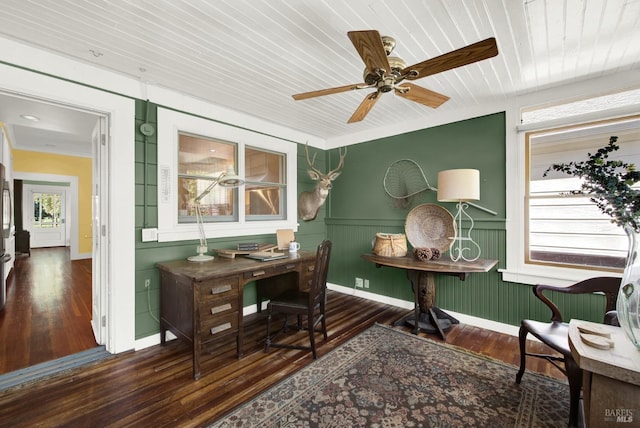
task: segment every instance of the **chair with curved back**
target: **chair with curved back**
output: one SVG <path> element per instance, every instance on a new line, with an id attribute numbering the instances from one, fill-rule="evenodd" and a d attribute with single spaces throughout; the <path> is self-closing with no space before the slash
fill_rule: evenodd
<path id="1" fill-rule="evenodd" d="M 316 327 L 320 322 L 325 342 L 327 338 L 327 334 L 325 310 L 326 300 L 326 283 L 332 244 L 330 240 L 325 240 L 318 246 L 317 250 L 312 282 L 308 291 L 302 291 L 297 289 L 289 290 L 278 296 L 271 299 L 267 305 L 267 332 L 265 348 L 266 353 L 271 346 L 275 347 L 312 350 L 313 359 L 317 358 L 315 339 Z M 273 313 L 280 313 L 285 315 L 282 331 L 286 331 L 290 326 L 287 322 L 287 315 L 296 315 L 298 320 L 297 328 L 302 331 L 301 318 L 306 315 L 310 346 L 306 346 L 272 342 L 271 327 Z"/>
<path id="2" fill-rule="evenodd" d="M 519 332 L 520 358 L 520 368 L 516 376 L 516 383 L 520 383 L 524 374 L 526 366 L 526 356 L 542 358 L 550 362 L 568 377 L 570 393 L 570 403 L 569 426 L 574 427 L 578 426 L 579 403 L 583 376 L 582 372 L 572 355 L 568 340 L 568 323 L 564 322 L 560 310 L 543 292 L 548 291 L 573 294 L 595 293 L 602 292 L 606 298 L 604 322 L 613 325 L 617 325 L 617 319 L 614 312 L 618 290 L 620 286 L 620 278 L 610 277 L 596 277 L 579 282 L 567 287 L 539 284 L 533 287 L 533 293 L 539 299 L 552 311 L 551 323 L 529 320 L 522 320 Z M 559 352 L 561 356 L 554 355 L 526 353 L 526 341 L 528 333 L 530 333 L 555 351 Z M 564 362 L 564 367 L 557 363 Z"/>

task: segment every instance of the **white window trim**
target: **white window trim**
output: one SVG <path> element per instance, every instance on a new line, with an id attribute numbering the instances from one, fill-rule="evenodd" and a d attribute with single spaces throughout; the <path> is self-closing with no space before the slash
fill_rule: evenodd
<path id="1" fill-rule="evenodd" d="M 526 153 L 525 136 L 526 132 L 542 129 L 554 128 L 560 125 L 571 125 L 585 121 L 592 121 L 628 115 L 633 107 L 600 112 L 596 115 L 592 114 L 567 118 L 564 122 L 557 120 L 537 123 L 530 125 L 518 126 L 520 106 L 514 104 L 506 113 L 507 132 L 506 145 L 506 208 L 507 212 L 506 231 L 507 268 L 500 270 L 503 281 L 527 284 L 532 284 L 544 283 L 554 285 L 570 285 L 578 281 L 598 276 L 608 276 L 621 277 L 621 273 L 594 269 L 565 268 L 557 266 L 537 265 L 525 263 L 525 193 Z"/>
<path id="2" fill-rule="evenodd" d="M 238 221 L 232 222 L 204 223 L 206 238 L 215 238 L 267 234 L 274 234 L 277 229 L 290 229 L 297 230 L 297 144 L 254 132 L 187 114 L 158 107 L 158 241 L 167 242 L 199 239 L 196 223 L 184 224 L 178 223 L 177 179 L 178 157 L 178 131 L 231 142 L 238 144 L 238 175 L 244 178 L 244 146 L 247 145 L 286 154 L 286 175 L 287 179 L 286 196 L 286 220 L 247 221 L 244 210 L 245 198 L 242 186 L 238 192 Z"/>

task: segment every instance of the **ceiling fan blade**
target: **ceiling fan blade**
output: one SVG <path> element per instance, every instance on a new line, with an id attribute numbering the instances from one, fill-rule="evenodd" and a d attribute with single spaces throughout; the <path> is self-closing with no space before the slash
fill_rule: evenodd
<path id="1" fill-rule="evenodd" d="M 391 68 L 388 61 L 386 52 L 379 32 L 375 30 L 368 30 L 364 31 L 352 31 L 348 32 L 348 36 L 362 59 L 366 67 L 371 73 L 378 69 L 382 69 L 386 72 L 390 72 Z"/>
<path id="2" fill-rule="evenodd" d="M 495 38 L 489 38 L 484 40 L 453 51 L 411 66 L 409 66 L 402 70 L 403 75 L 415 70 L 418 74 L 416 76 L 408 75 L 407 79 L 413 80 L 435 74 L 455 68 L 466 65 L 496 56 L 498 52 Z"/>
<path id="3" fill-rule="evenodd" d="M 351 123 L 358 122 L 364 119 L 365 117 L 373 107 L 377 101 L 380 97 L 380 92 L 373 92 L 365 97 L 365 98 L 350 118 L 347 123 Z"/>
<path id="4" fill-rule="evenodd" d="M 370 86 L 363 83 L 359 84 L 354 84 L 338 87 L 320 90 L 303 93 L 293 95 L 294 100 L 302 100 L 315 97 L 328 95 L 359 89 L 367 88 Z"/>
<path id="5" fill-rule="evenodd" d="M 414 84 L 408 83 L 403 83 L 402 87 L 410 89 L 408 91 L 404 92 L 396 88 L 396 95 L 432 108 L 437 108 L 449 99 L 449 97 Z"/>

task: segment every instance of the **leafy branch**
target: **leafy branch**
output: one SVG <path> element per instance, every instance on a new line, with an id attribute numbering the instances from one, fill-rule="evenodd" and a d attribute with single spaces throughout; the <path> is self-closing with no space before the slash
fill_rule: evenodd
<path id="1" fill-rule="evenodd" d="M 587 161 L 553 164 L 544 172 L 543 176 L 547 176 L 550 171 L 556 171 L 584 179 L 580 189 L 569 192 L 570 194 L 589 195 L 592 202 L 605 214 L 611 217 L 611 221 L 619 226 L 630 225 L 636 232 L 640 232 L 640 191 L 631 187 L 640 180 L 640 172 L 635 170 L 635 165 L 617 160 L 608 160 L 610 153 L 619 149 L 616 136 L 611 136 L 608 145 L 600 149 L 594 154 L 588 153 L 589 157 Z"/>

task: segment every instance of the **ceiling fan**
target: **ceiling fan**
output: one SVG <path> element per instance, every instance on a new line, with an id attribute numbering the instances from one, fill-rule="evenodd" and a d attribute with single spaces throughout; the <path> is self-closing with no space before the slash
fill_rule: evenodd
<path id="1" fill-rule="evenodd" d="M 347 122 L 352 123 L 363 120 L 383 93 L 394 91 L 397 95 L 412 101 L 434 108 L 438 107 L 450 98 L 417 85 L 402 81 L 409 80 L 414 80 L 493 57 L 498 54 L 495 38 L 489 38 L 484 40 L 419 63 L 409 66 L 400 58 L 389 56 L 396 44 L 395 39 L 387 36 L 381 37 L 378 31 L 374 30 L 348 32 L 348 36 L 365 64 L 364 83 L 354 84 L 293 95 L 294 100 L 302 100 L 310 98 L 360 89 L 376 89 L 368 94 Z"/>

